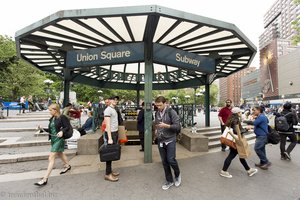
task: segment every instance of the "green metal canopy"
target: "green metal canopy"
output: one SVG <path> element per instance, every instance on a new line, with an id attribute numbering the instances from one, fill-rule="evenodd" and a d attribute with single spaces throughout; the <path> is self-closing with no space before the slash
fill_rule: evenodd
<path id="1" fill-rule="evenodd" d="M 209 111 L 209 86 L 215 79 L 229 75 L 248 66 L 251 62 L 256 52 L 256 48 L 248 39 L 235 25 L 228 23 L 188 13 L 155 5 L 145 6 L 74 10 L 60 11 L 17 32 L 16 37 L 17 49 L 19 56 L 43 71 L 56 74 L 64 78 L 64 106 L 68 102 L 70 82 L 77 82 L 103 88 L 136 90 L 139 97 L 139 90 L 145 90 L 145 162 L 152 162 L 152 89 L 161 90 L 195 87 L 205 84 L 205 109 Z M 206 126 L 210 126 L 210 112 L 206 112 Z"/>
<path id="2" fill-rule="evenodd" d="M 218 78 L 227 76 L 248 66 L 256 53 L 256 48 L 249 40 L 235 25 L 217 20 L 155 5 L 144 6 L 71 10 L 60 11 L 37 22 L 17 32 L 16 37 L 18 55 L 42 71 L 53 73 L 63 77 L 68 70 L 69 80 L 102 88 L 143 90 L 145 82 L 145 57 L 153 53 L 153 89 L 159 90 L 164 89 L 176 89 L 203 85 Z M 100 61 L 103 52 L 110 53 L 112 62 L 81 63 L 72 66 L 67 63 L 68 52 L 77 53 L 78 59 L 82 56 L 87 55 L 90 49 L 94 49 Z M 124 51 L 137 50 L 135 55 L 139 54 L 139 59 L 129 61 L 120 59 L 116 63 L 113 59 L 118 55 L 113 53 L 119 52 L 120 47 Z M 146 56 L 144 50 L 146 41 L 151 41 L 153 46 Z M 128 45 L 143 45 L 139 48 L 126 49 Z M 200 59 L 209 60 L 207 62 Z"/>

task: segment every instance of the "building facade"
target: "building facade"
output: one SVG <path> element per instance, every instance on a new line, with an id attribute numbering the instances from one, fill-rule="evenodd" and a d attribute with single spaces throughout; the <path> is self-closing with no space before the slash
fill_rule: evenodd
<path id="1" fill-rule="evenodd" d="M 226 99 L 230 99 L 232 100 L 234 105 L 237 106 L 239 106 L 244 103 L 243 102 L 241 94 L 241 87 L 242 89 L 241 82 L 241 78 L 250 73 L 256 70 L 256 68 L 254 67 L 250 67 L 239 71 L 225 78 L 221 78 L 219 84 L 219 93 L 220 101 L 218 102 L 222 103 L 226 101 Z"/>
<path id="2" fill-rule="evenodd" d="M 284 91 L 280 92 L 281 85 L 286 83 L 282 80 L 287 78 L 285 75 L 289 69 L 288 73 L 292 73 L 296 70 L 287 65 L 284 70 L 284 67 L 281 67 L 286 73 L 282 73 L 282 71 L 279 71 L 279 61 L 282 56 L 288 55 L 292 53 L 300 47 L 300 44 L 293 46 L 292 43 L 292 39 L 298 32 L 292 28 L 292 22 L 297 19 L 300 15 L 300 4 L 295 4 L 293 0 L 277 0 L 270 9 L 264 16 L 264 26 L 265 30 L 259 39 L 260 57 L 260 76 L 262 91 L 264 98 L 264 103 L 269 104 L 277 104 L 279 100 L 282 102 L 281 98 Z M 288 57 L 283 61 L 287 64 L 291 63 L 286 60 L 291 57 Z M 291 93 L 297 93 L 296 91 Z"/>
<path id="3" fill-rule="evenodd" d="M 251 106 L 259 103 L 262 99 L 262 94 L 261 90 L 262 90 L 261 86 L 260 75 L 260 69 L 256 69 L 256 70 L 250 73 L 245 75 L 246 76 L 241 77 L 241 98 L 242 98 L 245 105 Z"/>

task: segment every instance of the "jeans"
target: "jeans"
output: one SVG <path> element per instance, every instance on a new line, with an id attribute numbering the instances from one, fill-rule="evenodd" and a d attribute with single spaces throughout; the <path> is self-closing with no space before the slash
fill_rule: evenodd
<path id="1" fill-rule="evenodd" d="M 228 171 L 226 170 L 228 169 L 230 165 L 232 160 L 235 158 L 238 153 L 236 149 L 230 148 L 230 150 L 229 154 L 225 160 L 224 163 L 222 170 L 224 171 Z M 243 166 L 247 171 L 251 169 L 250 168 L 247 163 L 245 159 L 244 158 L 240 158 L 240 161 Z"/>
<path id="2" fill-rule="evenodd" d="M 260 159 L 260 164 L 263 165 L 268 163 L 269 162 L 266 156 L 266 153 L 265 146 L 267 143 L 267 136 L 257 136 L 256 139 L 255 143 L 255 147 L 254 148 L 256 153 Z"/>
<path id="3" fill-rule="evenodd" d="M 226 128 L 226 126 L 225 125 L 221 125 L 221 136 Z M 226 149 L 226 145 L 225 144 L 221 144 L 221 148 L 225 150 Z"/>
<path id="4" fill-rule="evenodd" d="M 108 175 L 112 173 L 112 161 L 107 161 L 106 164 L 106 175 Z M 118 132 L 113 132 L 111 133 L 112 135 L 113 144 L 117 144 L 118 142 Z M 104 134 L 104 141 L 105 143 L 108 142 L 108 136 L 106 131 Z"/>
<path id="5" fill-rule="evenodd" d="M 169 182 L 173 182 L 173 178 L 171 170 L 171 166 L 172 167 L 174 171 L 175 177 L 176 178 L 179 176 L 180 172 L 179 168 L 178 163 L 175 157 L 176 157 L 176 140 L 175 140 L 167 144 L 163 143 L 162 144 L 162 148 L 160 145 L 161 143 L 159 141 L 158 145 L 159 151 L 163 166 L 165 174 L 166 181 Z"/>
<path id="6" fill-rule="evenodd" d="M 286 153 L 290 154 L 296 145 L 297 143 L 297 137 L 295 133 L 289 134 L 280 133 L 281 140 L 280 143 L 280 147 L 281 155 L 284 156 L 284 152 L 288 152 Z M 289 145 L 287 149 L 285 149 L 286 141 L 287 137 L 289 138 L 291 143 Z"/>

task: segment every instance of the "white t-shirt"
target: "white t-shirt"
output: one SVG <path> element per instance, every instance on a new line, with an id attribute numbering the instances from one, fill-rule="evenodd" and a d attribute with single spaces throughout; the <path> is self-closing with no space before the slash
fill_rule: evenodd
<path id="1" fill-rule="evenodd" d="M 108 106 L 104 111 L 104 117 L 110 117 L 110 122 L 111 132 L 117 132 L 118 130 L 118 115 L 115 109 L 110 106 Z M 104 130 L 107 131 L 107 129 Z"/>

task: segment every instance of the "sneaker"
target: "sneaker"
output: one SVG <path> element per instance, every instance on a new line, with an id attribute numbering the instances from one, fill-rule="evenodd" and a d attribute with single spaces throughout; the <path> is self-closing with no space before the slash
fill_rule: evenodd
<path id="1" fill-rule="evenodd" d="M 284 153 L 284 154 L 287 159 L 287 160 L 291 160 L 291 157 L 289 153 L 285 152 Z"/>
<path id="2" fill-rule="evenodd" d="M 174 185 L 174 183 L 172 182 L 166 182 L 162 187 L 163 190 L 168 190 L 170 187 Z"/>
<path id="3" fill-rule="evenodd" d="M 226 148 L 222 148 L 221 151 L 224 152 L 226 151 Z"/>
<path id="4" fill-rule="evenodd" d="M 178 174 L 180 175 L 176 178 L 175 179 L 175 186 L 178 187 L 181 185 L 181 174 Z"/>
<path id="5" fill-rule="evenodd" d="M 232 176 L 233 175 L 229 174 L 229 172 L 221 170 L 221 172 L 219 174 L 220 176 L 228 178 L 232 178 Z"/>
<path id="6" fill-rule="evenodd" d="M 247 172 L 249 177 L 250 177 L 257 173 L 259 171 L 255 168 L 249 168 L 251 169 L 247 171 L 249 172 Z"/>
<path id="7" fill-rule="evenodd" d="M 281 155 L 281 160 L 287 160 L 287 157 L 285 155 Z"/>

